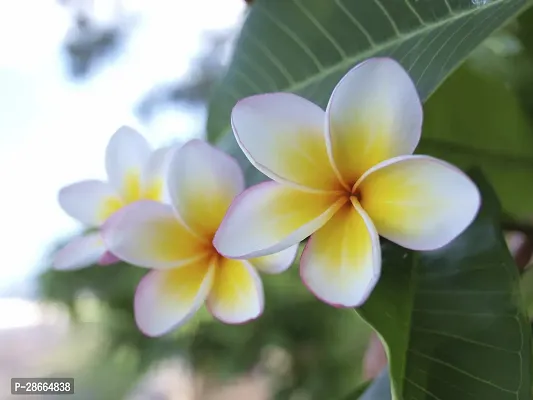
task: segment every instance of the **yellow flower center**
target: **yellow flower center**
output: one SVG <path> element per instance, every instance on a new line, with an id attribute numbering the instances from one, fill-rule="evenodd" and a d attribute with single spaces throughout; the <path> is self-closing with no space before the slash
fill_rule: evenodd
<path id="1" fill-rule="evenodd" d="M 139 200 L 148 200 L 161 201 L 163 196 L 163 178 L 154 179 L 147 185 L 143 187 L 141 179 L 141 175 L 139 171 L 135 170 L 130 172 L 126 175 L 121 197 L 115 196 L 105 199 L 99 210 L 99 217 L 101 221 L 105 221 L 113 214 L 125 206 Z"/>

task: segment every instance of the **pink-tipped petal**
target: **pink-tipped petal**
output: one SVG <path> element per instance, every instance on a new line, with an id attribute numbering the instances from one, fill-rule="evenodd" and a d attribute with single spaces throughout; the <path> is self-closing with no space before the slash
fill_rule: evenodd
<path id="1" fill-rule="evenodd" d="M 321 108 L 305 99 L 290 93 L 272 93 L 251 96 L 239 101 L 233 109 L 231 119 L 234 132 L 238 143 L 252 164 L 267 176 L 278 182 L 292 185 L 302 190 L 327 191 L 337 190 L 341 187 L 329 161 L 324 138 L 324 128 L 325 114 Z"/>
<path id="2" fill-rule="evenodd" d="M 269 274 L 277 274 L 282 272 L 288 269 L 293 263 L 296 257 L 298 250 L 299 245 L 295 245 L 286 249 L 274 254 L 250 259 L 248 261 L 256 268 L 261 272 Z"/>
<path id="3" fill-rule="evenodd" d="M 136 322 L 140 330 L 148 336 L 160 336 L 186 323 L 198 310 L 203 304 L 212 286 L 215 273 L 214 259 L 210 262 L 208 257 L 197 262 L 174 269 L 162 271 L 151 271 L 140 282 L 134 298 L 134 310 Z"/>
<path id="4" fill-rule="evenodd" d="M 427 156 L 403 156 L 383 162 L 367 172 L 361 179 L 357 187 L 362 197 L 361 204 L 372 220 L 380 235 L 404 247 L 415 250 L 434 250 L 447 244 L 459 235 L 471 224 L 478 212 L 481 202 L 480 194 L 476 186 L 469 177 L 457 168 L 443 161 Z"/>
<path id="5" fill-rule="evenodd" d="M 300 242 L 326 223 L 333 214 L 346 200 L 334 194 L 304 192 L 276 182 L 268 181 L 251 187 L 238 196 L 232 204 L 216 234 L 213 243 L 220 254 L 230 258 L 248 259 L 272 254 L 288 248 Z"/>
<path id="6" fill-rule="evenodd" d="M 121 261 L 120 259 L 113 254 L 108 251 L 106 251 L 98 261 L 98 264 L 102 266 L 107 266 L 112 265 Z"/>
<path id="7" fill-rule="evenodd" d="M 170 195 L 174 206 L 181 219 L 196 233 L 200 236 L 211 239 L 218 228 L 228 208 L 236 195 L 244 190 L 244 179 L 242 171 L 237 162 L 231 157 L 207 143 L 198 139 L 194 139 L 182 146 L 172 157 L 168 178 Z"/>
<path id="8" fill-rule="evenodd" d="M 122 206 L 122 202 L 112 187 L 106 183 L 98 180 L 87 180 L 72 184 L 63 188 L 59 191 L 58 198 L 59 203 L 62 208 L 68 215 L 85 224 L 91 226 L 100 226 L 108 217 Z"/>
<path id="9" fill-rule="evenodd" d="M 171 206 L 162 203 L 146 200 L 142 200 L 131 204 L 123 208 L 112 216 L 102 228 L 102 235 L 108 249 L 115 255 L 126 262 L 143 267 L 168 269 L 187 264 L 204 257 L 211 249 L 209 243 L 203 242 L 193 235 L 189 231 L 175 216 Z"/>
<path id="10" fill-rule="evenodd" d="M 150 146 L 145 138 L 135 130 L 127 126 L 123 126 L 116 131 L 111 138 L 106 149 L 105 164 L 108 177 L 110 183 L 121 195 L 124 201 L 128 203 L 139 199 L 141 194 L 141 175 L 149 159 L 151 152 Z"/>
<path id="11" fill-rule="evenodd" d="M 374 58 L 361 63 L 347 73 L 334 89 L 326 111 L 328 123 L 327 139 L 331 158 L 337 170 L 345 183 L 350 186 L 369 168 L 384 160 L 401 155 L 412 154 L 420 139 L 422 123 L 422 106 L 414 84 L 408 74 L 397 61 L 387 58 Z"/>
<path id="12" fill-rule="evenodd" d="M 53 265 L 54 269 L 61 270 L 78 270 L 96 264 L 106 251 L 106 249 L 100 233 L 92 233 L 74 239 L 55 254 Z"/>
<path id="13" fill-rule="evenodd" d="M 330 220 L 327 224 L 311 236 L 302 254 L 300 265 L 300 273 L 303 281 L 313 294 L 323 301 L 337 307 L 355 307 L 361 305 L 367 298 L 376 284 L 380 275 L 381 265 L 381 252 L 379 242 L 379 237 L 370 219 L 355 200 L 351 203 L 345 204 Z"/>
<path id="14" fill-rule="evenodd" d="M 208 308 L 214 317 L 225 323 L 232 324 L 241 324 L 259 317 L 263 311 L 264 305 L 264 297 L 261 279 L 253 267 L 246 261 L 221 258 L 217 267 L 216 272 L 215 280 L 207 301 Z"/>

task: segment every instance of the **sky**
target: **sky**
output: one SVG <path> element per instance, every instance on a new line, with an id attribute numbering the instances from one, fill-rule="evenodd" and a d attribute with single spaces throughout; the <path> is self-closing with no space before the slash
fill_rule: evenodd
<path id="1" fill-rule="evenodd" d="M 186 140 L 196 133 L 204 122 L 197 116 L 173 111 L 163 112 L 148 126 L 143 126 L 133 115 L 134 107 L 142 96 L 156 84 L 179 78 L 188 70 L 190 60 L 198 52 L 203 32 L 235 26 L 242 18 L 244 0 L 145 1 L 123 0 L 135 25 L 122 53 L 88 80 L 81 83 L 71 82 L 66 74 L 61 52 L 64 38 L 71 28 L 71 18 L 67 9 L 54 0 L 0 0 L 0 230 L 4 232 L 1 237 L 0 294 L 30 281 L 44 265 L 43 259 L 54 241 L 80 230 L 81 226 L 61 211 L 57 203 L 57 192 L 63 186 L 83 179 L 104 178 L 104 152 L 108 139 L 120 125 L 127 124 L 138 128 L 155 147 L 176 140 Z M 113 14 L 108 7 L 114 0 L 80 0 L 91 3 L 101 23 L 112 21 Z M 170 41 L 170 45 L 158 47 L 164 41 Z"/>

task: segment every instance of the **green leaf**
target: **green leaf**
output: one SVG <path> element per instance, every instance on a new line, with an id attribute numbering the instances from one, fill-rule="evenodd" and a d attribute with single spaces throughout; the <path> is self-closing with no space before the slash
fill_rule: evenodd
<path id="1" fill-rule="evenodd" d="M 230 115 L 232 107 L 239 99 L 256 93 L 280 91 L 297 93 L 324 107 L 335 85 L 350 68 L 367 58 L 377 56 L 389 56 L 395 58 L 407 69 L 414 80 L 421 96 L 425 100 L 474 48 L 490 34 L 522 10 L 527 0 L 285 0 L 255 0 L 236 44 L 235 54 L 226 75 L 212 97 L 207 123 L 208 137 L 211 142 L 219 141 L 223 148 L 234 153 L 244 165 L 248 165 L 230 133 Z"/>
<path id="2" fill-rule="evenodd" d="M 483 206 L 474 223 L 460 236 L 444 248 L 430 252 L 414 253 L 389 243 L 383 244 L 383 274 L 376 288 L 367 302 L 358 311 L 380 334 L 388 350 L 394 399 L 467 399 L 530 400 L 532 368 L 531 351 L 531 330 L 520 294 L 518 270 L 509 253 L 499 226 L 500 208 L 495 194 L 479 172 L 473 175 L 483 195 Z"/>
<path id="3" fill-rule="evenodd" d="M 480 71 L 476 72 L 466 64 L 454 73 L 425 105 L 424 128 L 421 143 L 416 152 L 430 154 L 465 168 L 475 165 L 480 167 L 493 184 L 504 209 L 518 217 L 530 215 L 533 211 L 533 131 L 515 93 L 507 87 L 503 81 Z"/>
<path id="4" fill-rule="evenodd" d="M 521 287 L 524 300 L 530 320 L 533 320 L 533 270 L 532 266 L 528 266 L 525 270 L 521 278 Z"/>
<path id="5" fill-rule="evenodd" d="M 375 384 L 373 380 L 369 380 L 361 382 L 349 395 L 348 395 L 342 398 L 342 400 L 356 400 L 360 399 L 363 394 L 366 393 L 370 392 L 373 390 L 371 388 L 375 386 Z M 384 392 L 385 395 L 389 395 L 390 397 L 390 384 L 389 386 Z M 379 377 L 375 379 L 381 379 L 381 375 L 383 375 L 383 372 Z"/>

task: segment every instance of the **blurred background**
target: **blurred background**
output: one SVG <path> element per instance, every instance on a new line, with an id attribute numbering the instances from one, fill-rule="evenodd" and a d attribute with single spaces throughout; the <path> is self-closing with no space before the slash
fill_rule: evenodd
<path id="1" fill-rule="evenodd" d="M 132 313 L 132 297 L 138 281 L 146 271 L 122 265 L 107 269 L 92 268 L 68 273 L 49 271 L 51 254 L 81 228 L 57 206 L 56 193 L 62 186 L 83 179 L 104 177 L 104 150 L 110 136 L 122 123 L 136 127 L 156 146 L 204 136 L 207 100 L 231 53 L 231 45 L 247 12 L 245 0 L 144 1 L 136 0 L 4 0 L 0 4 L 0 181 L 3 189 L 0 204 L 0 220 L 4 235 L 0 273 L 0 399 L 9 398 L 10 377 L 73 376 L 76 380 L 76 399 L 230 400 L 265 399 L 288 400 L 341 399 L 365 379 L 362 367 L 370 331 L 352 310 L 337 310 L 317 302 L 300 284 L 296 268 L 272 281 L 265 277 L 265 288 L 268 304 L 264 316 L 255 322 L 239 327 L 224 326 L 202 313 L 184 329 L 159 339 L 147 339 L 136 329 Z M 469 70 L 462 69 L 433 96 L 427 107 L 441 107 L 460 83 L 469 74 L 478 74 L 511 92 L 510 102 L 518 102 L 529 128 L 533 111 L 533 12 L 529 12 L 491 37 L 469 58 Z M 525 251 L 528 262 L 532 249 Z"/>

